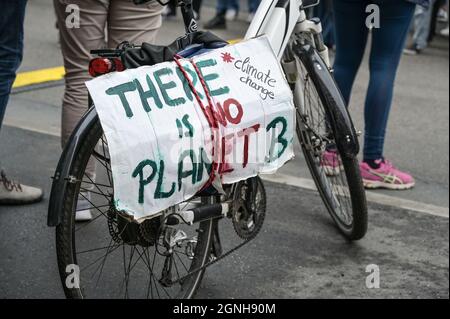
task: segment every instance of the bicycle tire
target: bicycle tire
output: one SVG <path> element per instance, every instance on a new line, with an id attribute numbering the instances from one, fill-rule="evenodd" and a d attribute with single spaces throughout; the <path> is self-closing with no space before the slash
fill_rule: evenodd
<path id="1" fill-rule="evenodd" d="M 301 114 L 300 108 L 297 108 L 297 133 L 306 162 L 321 197 L 327 209 L 338 229 L 343 235 L 347 239 L 351 241 L 360 240 L 366 235 L 368 227 L 368 216 L 366 195 L 362 180 L 358 161 L 356 156 L 350 156 L 336 149 L 338 156 L 342 162 L 343 172 L 337 172 L 344 185 L 346 179 L 346 185 L 338 186 L 348 188 L 348 194 L 344 194 L 345 197 L 350 197 L 351 211 L 351 223 L 346 223 L 336 210 L 336 206 L 343 207 L 340 198 L 338 206 L 336 197 L 341 196 L 330 192 L 330 186 L 325 183 L 333 177 L 327 176 L 320 164 L 317 154 L 312 153 L 313 148 L 308 131 L 302 128 L 302 124 L 306 124 L 305 116 Z M 320 104 L 324 108 L 323 113 L 326 121 L 330 121 L 330 117 L 326 117 L 326 114 L 331 114 L 327 108 L 335 107 L 326 99 L 331 97 L 331 89 L 319 83 L 318 79 L 314 74 L 318 71 L 311 67 L 315 63 L 305 63 L 309 55 L 303 55 L 299 57 L 302 66 L 306 72 L 305 79 L 312 81 L 312 86 L 316 91 Z M 331 140 L 337 135 L 332 130 L 337 125 L 328 125 L 328 134 L 332 134 Z M 329 83 L 336 84 L 329 71 L 327 75 L 330 79 Z M 329 70 L 322 61 L 321 65 L 319 69 L 324 70 Z M 337 86 L 332 89 L 337 89 Z"/>
<path id="2" fill-rule="evenodd" d="M 70 299 L 77 299 L 92 298 L 86 294 L 83 285 L 83 273 L 80 273 L 80 287 L 68 287 L 66 283 L 68 276 L 67 265 L 78 265 L 76 249 L 75 212 L 81 183 L 76 183 L 69 183 L 65 189 L 58 190 L 64 192 L 63 215 L 61 223 L 56 228 L 56 248 L 59 272 L 65 295 Z M 103 133 L 98 116 L 95 119 L 96 123 L 90 126 L 90 132 L 87 133 L 80 149 L 71 163 L 64 163 L 70 168 L 70 176 L 80 179 L 82 178 L 92 154 Z M 210 260 L 212 240 L 214 231 L 213 220 L 208 220 L 199 224 L 198 235 L 198 241 L 195 248 L 195 255 L 190 266 L 189 270 L 199 269 Z M 202 281 L 205 271 L 205 269 L 192 275 L 183 283 L 179 293 L 175 296 L 168 298 L 185 299 L 189 299 L 194 297 Z M 152 283 L 150 277 L 150 286 Z"/>

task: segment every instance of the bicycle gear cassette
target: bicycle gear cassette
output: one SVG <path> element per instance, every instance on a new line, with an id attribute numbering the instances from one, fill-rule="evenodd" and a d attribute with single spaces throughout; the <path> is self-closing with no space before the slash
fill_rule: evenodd
<path id="1" fill-rule="evenodd" d="M 262 181 L 260 177 L 255 177 L 247 180 L 239 182 L 236 186 L 233 201 L 234 202 L 232 214 L 232 221 L 234 229 L 239 237 L 245 240 L 250 240 L 257 236 L 262 228 L 266 214 L 266 192 Z"/>

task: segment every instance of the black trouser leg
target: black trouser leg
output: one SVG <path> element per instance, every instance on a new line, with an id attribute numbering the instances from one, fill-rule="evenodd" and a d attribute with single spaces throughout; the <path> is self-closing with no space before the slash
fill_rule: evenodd
<path id="1" fill-rule="evenodd" d="M 199 15 L 201 8 L 202 4 L 202 0 L 194 0 L 193 3 L 193 7 L 194 11 L 198 13 Z"/>

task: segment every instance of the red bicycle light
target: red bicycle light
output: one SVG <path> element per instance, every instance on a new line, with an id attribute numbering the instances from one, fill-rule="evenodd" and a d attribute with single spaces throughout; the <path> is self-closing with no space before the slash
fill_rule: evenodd
<path id="1" fill-rule="evenodd" d="M 91 60 L 89 66 L 89 72 L 91 76 L 96 77 L 111 72 L 113 65 L 112 63 L 109 59 L 105 58 L 94 58 L 96 59 Z"/>
<path id="2" fill-rule="evenodd" d="M 119 58 L 113 58 L 111 59 L 107 58 L 103 58 L 99 57 L 101 58 L 94 58 L 94 59 L 90 61 L 89 68 L 89 72 L 91 76 L 95 77 L 116 71 L 120 72 L 125 70 L 125 68 L 122 62 Z"/>

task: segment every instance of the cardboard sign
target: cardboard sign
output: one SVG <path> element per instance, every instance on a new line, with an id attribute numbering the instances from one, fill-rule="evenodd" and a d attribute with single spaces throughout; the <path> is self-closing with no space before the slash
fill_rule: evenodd
<path id="1" fill-rule="evenodd" d="M 115 204 L 117 209 L 126 212 L 139 221 L 155 215 L 168 208 L 189 199 L 210 183 L 220 190 L 222 184 L 229 184 L 255 176 L 260 173 L 273 173 L 293 157 L 293 143 L 295 127 L 295 114 L 292 93 L 267 39 L 263 37 L 225 47 L 190 59 L 180 59 L 181 69 L 174 61 L 105 75 L 86 83 L 95 104 L 109 147 L 114 187 Z"/>

